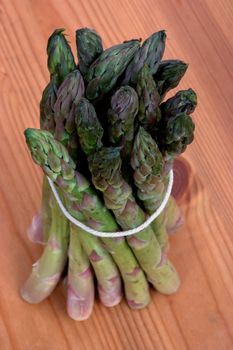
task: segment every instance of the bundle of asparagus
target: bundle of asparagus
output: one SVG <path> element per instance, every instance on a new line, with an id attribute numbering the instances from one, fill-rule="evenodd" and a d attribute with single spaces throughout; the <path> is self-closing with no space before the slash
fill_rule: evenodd
<path id="1" fill-rule="evenodd" d="M 160 206 L 167 189 L 169 174 L 175 160 L 193 140 L 194 124 L 190 116 L 197 104 L 196 93 L 191 89 L 180 91 L 164 102 L 166 93 L 178 85 L 187 68 L 187 64 L 178 60 L 161 61 L 165 47 L 166 33 L 162 31 L 153 34 L 140 45 L 140 40 L 130 40 L 103 50 L 102 40 L 95 30 L 83 28 L 76 31 L 78 66 L 62 29 L 55 30 L 49 39 L 47 49 L 50 80 L 43 93 L 40 105 L 40 130 L 28 128 L 25 132 L 26 141 L 34 162 L 40 166 L 44 173 L 41 211 L 34 218 L 28 232 L 30 239 L 45 245 L 43 254 L 33 266 L 31 274 L 21 289 L 22 298 L 31 303 L 38 303 L 50 295 L 61 278 L 67 274 L 67 312 L 74 320 L 84 320 L 90 316 L 93 308 L 96 282 L 99 298 L 104 305 L 109 307 L 120 303 L 124 291 L 129 308 L 138 309 L 147 306 L 150 301 L 149 282 L 159 293 L 168 294 L 176 292 L 180 283 L 178 274 L 167 256 L 169 244 L 168 233 L 177 229 L 182 221 L 182 216 L 174 198 L 170 197 L 162 214 L 143 230 L 133 236 L 104 238 L 91 235 L 68 221 L 61 211 L 48 182 L 48 177 L 54 182 L 61 199 L 72 216 L 97 231 L 112 232 L 132 229 L 140 225 Z"/>

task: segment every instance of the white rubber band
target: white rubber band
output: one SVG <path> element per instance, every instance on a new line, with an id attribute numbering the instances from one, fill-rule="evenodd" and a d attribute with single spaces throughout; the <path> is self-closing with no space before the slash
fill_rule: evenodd
<path id="1" fill-rule="evenodd" d="M 73 217 L 67 210 L 63 204 L 61 200 L 54 184 L 48 177 L 48 180 L 49 184 L 60 208 L 66 218 L 75 225 L 79 227 L 85 231 L 95 236 L 102 237 L 121 237 L 128 236 L 139 233 L 141 231 L 146 228 L 161 214 L 165 207 L 171 194 L 173 183 L 173 171 L 171 170 L 169 174 L 169 181 L 166 193 L 160 206 L 143 224 L 133 229 L 125 231 L 107 232 L 103 232 L 97 231 L 84 224 Z"/>

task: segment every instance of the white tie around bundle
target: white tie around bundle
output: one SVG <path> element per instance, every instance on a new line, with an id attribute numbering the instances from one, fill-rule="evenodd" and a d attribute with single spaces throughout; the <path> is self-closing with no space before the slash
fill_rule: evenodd
<path id="1" fill-rule="evenodd" d="M 125 231 L 105 232 L 97 231 L 84 224 L 73 217 L 67 210 L 63 204 L 61 200 L 54 184 L 48 177 L 49 184 L 60 208 L 65 217 L 73 224 L 77 226 L 83 230 L 95 236 L 102 237 L 121 237 L 128 236 L 136 234 L 140 232 L 146 228 L 161 214 L 165 207 L 168 201 L 171 194 L 173 183 L 173 170 L 171 170 L 169 174 L 169 180 L 167 188 L 162 202 L 158 209 L 150 216 L 147 219 L 144 223 L 137 227 L 133 229 Z"/>

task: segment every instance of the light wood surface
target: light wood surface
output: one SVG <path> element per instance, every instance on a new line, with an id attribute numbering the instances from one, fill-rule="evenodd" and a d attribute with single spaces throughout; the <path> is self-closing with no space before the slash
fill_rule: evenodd
<path id="1" fill-rule="evenodd" d="M 1 233 L 0 244 L 0 350 L 7 350 L 128 349 L 159 349 L 228 350 L 233 349 L 233 179 L 232 175 L 233 163 L 232 153 L 233 143 L 233 70 L 233 2 L 229 0 L 165 0 L 161 1 L 145 0 L 56 0 L 52 1 L 38 0 L 0 0 L 0 216 Z M 185 159 L 181 163 L 176 189 L 177 195 L 186 217 L 186 222 L 180 232 L 171 237 L 171 257 L 181 276 L 183 286 L 175 296 L 165 297 L 152 291 L 152 302 L 148 308 L 138 312 L 129 310 L 124 301 L 117 307 L 108 310 L 96 302 L 93 315 L 87 322 L 75 322 L 68 318 L 65 308 L 65 298 L 60 286 L 49 299 L 38 305 L 29 305 L 20 298 L 18 291 L 22 283 L 28 275 L 32 264 L 40 256 L 41 248 L 29 242 L 25 234 L 32 216 L 39 209 L 41 180 L 40 170 L 32 162 L 24 142 L 23 131 L 26 127 L 39 127 L 39 102 L 42 90 L 48 80 L 46 65 L 46 42 L 49 35 L 55 28 L 65 27 L 74 48 L 74 29 L 84 26 L 95 27 L 102 36 L 106 46 L 131 38 L 146 37 L 154 31 L 165 28 L 168 37 L 165 57 L 170 58 L 180 58 L 190 63 L 189 69 L 181 84 L 182 88 L 192 87 L 198 93 L 199 105 L 195 115 L 196 127 L 196 139 L 185 155 Z"/>

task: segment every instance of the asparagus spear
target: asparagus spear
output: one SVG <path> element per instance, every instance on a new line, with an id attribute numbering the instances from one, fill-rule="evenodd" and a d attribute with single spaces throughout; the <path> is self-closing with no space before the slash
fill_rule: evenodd
<path id="1" fill-rule="evenodd" d="M 72 223 L 70 226 L 70 234 L 69 257 L 68 284 L 68 288 L 67 309 L 69 316 L 75 320 L 85 320 L 91 315 L 93 307 L 94 301 L 94 285 L 93 276 L 88 258 L 82 246 L 81 240 L 79 234 L 81 229 L 77 229 Z"/>
<path id="2" fill-rule="evenodd" d="M 67 259 L 68 241 L 68 225 L 56 202 L 55 198 L 51 197 L 50 201 L 52 217 L 48 242 L 40 259 L 33 265 L 33 269 L 31 274 L 24 285 L 21 290 L 21 296 L 30 303 L 38 303 L 40 302 L 50 295 L 58 282 L 62 273 Z"/>
<path id="3" fill-rule="evenodd" d="M 154 74 L 154 79 L 156 83 L 159 94 L 161 97 L 161 99 L 163 99 L 166 93 L 171 89 L 175 88 L 179 83 L 186 71 L 188 67 L 188 65 L 182 61 L 178 60 L 165 60 L 161 62 L 155 75 Z"/>
<path id="4" fill-rule="evenodd" d="M 110 91 L 114 86 L 119 78 L 122 74 L 138 49 L 139 47 L 139 40 L 131 40 L 118 45 L 116 45 L 105 50 L 90 67 L 85 78 L 88 84 L 86 91 L 86 95 L 89 100 L 93 100 L 98 98 Z"/>
<path id="5" fill-rule="evenodd" d="M 138 197 L 143 203 L 146 210 L 152 213 L 157 209 L 161 202 L 163 197 L 164 185 L 161 178 L 161 174 L 163 167 L 163 158 L 156 143 L 152 138 L 148 132 L 142 127 L 140 127 L 136 135 L 132 152 L 131 161 L 131 165 L 134 170 L 134 180 L 136 185 L 138 189 L 137 193 Z"/>
<path id="6" fill-rule="evenodd" d="M 103 192 L 106 207 L 112 210 L 119 225 L 124 229 L 131 229 L 140 225 L 145 221 L 146 216 L 142 209 L 137 204 L 132 194 L 132 189 L 124 180 L 121 173 L 121 166 L 120 149 L 111 147 L 107 148 L 104 147 L 89 157 L 89 165 L 92 175 L 92 180 L 96 188 Z M 169 262 L 163 265 L 163 256 L 158 242 L 151 227 L 150 226 L 137 234 L 128 238 L 128 242 L 132 249 L 143 270 L 146 272 L 148 279 L 159 292 L 169 294 L 175 292 L 179 285 L 179 279 L 177 273 Z"/>
<path id="7" fill-rule="evenodd" d="M 44 90 L 40 104 L 40 125 L 41 129 L 50 131 L 54 134 L 55 130 L 54 107 L 57 97 L 57 88 L 69 72 L 75 69 L 75 65 L 72 53 L 63 33 L 64 30 L 60 29 L 54 31 L 48 41 L 47 49 L 48 57 L 48 66 L 51 76 L 51 80 Z M 30 239 L 35 239 L 42 243 L 47 243 L 49 231 L 51 220 L 51 211 L 49 205 L 49 200 L 51 193 L 49 185 L 45 176 L 43 180 L 41 214 L 34 217 L 31 226 L 28 231 Z"/>
<path id="8" fill-rule="evenodd" d="M 50 132 L 54 133 L 55 129 L 54 106 L 57 99 L 57 88 L 64 78 L 66 73 L 75 68 L 75 67 L 72 63 L 72 55 L 71 50 L 62 32 L 64 30 L 56 30 L 49 39 L 47 48 L 48 58 L 48 66 L 51 76 L 51 80 L 44 90 L 42 96 L 40 103 L 40 125 L 41 129 L 50 131 Z M 52 218 L 52 213 L 50 206 L 51 191 L 46 176 L 44 176 L 42 190 L 42 198 L 41 213 L 33 218 L 32 224 L 28 231 L 28 235 L 31 237 L 42 243 L 47 243 L 50 236 L 50 230 L 51 222 L 56 220 L 56 216 Z M 64 217 L 64 221 L 62 225 L 69 224 Z M 52 197 L 53 206 L 57 206 Z M 57 208 L 53 212 L 55 216 Z M 61 216 L 59 221 L 62 221 Z M 64 64 L 63 68 L 60 67 Z"/>
<path id="9" fill-rule="evenodd" d="M 162 120 L 163 120 L 167 120 L 171 118 L 180 113 L 184 113 L 189 114 L 193 113 L 197 105 L 197 97 L 195 92 L 191 88 L 186 90 L 182 90 L 178 92 L 172 97 L 160 105 L 162 116 Z M 182 214 L 179 208 L 176 204 L 175 199 L 171 196 L 167 205 L 164 211 L 164 216 L 166 227 L 168 232 L 172 232 L 176 230 L 183 222 Z M 164 122 L 162 121 L 162 125 Z"/>
<path id="10" fill-rule="evenodd" d="M 151 74 L 155 74 L 158 68 L 159 64 L 164 52 L 165 46 L 166 35 L 164 30 L 157 32 L 153 33 L 150 37 L 146 39 L 140 49 L 135 54 L 133 59 L 127 68 L 124 79 L 123 84 L 126 84 L 135 86 L 137 82 L 139 72 L 145 64 L 147 64 L 151 73 Z"/>
<path id="11" fill-rule="evenodd" d="M 41 105 L 41 119 L 43 123 L 40 128 L 50 131 L 67 144 L 72 157 L 77 158 L 77 138 L 75 134 L 72 130 L 72 121 L 69 114 L 72 105 L 84 92 L 84 84 L 81 76 L 79 72 L 75 71 L 75 65 L 73 56 L 70 48 L 61 30 L 56 30 L 50 38 L 48 44 L 48 67 L 51 74 L 51 81 L 49 85 L 53 84 L 49 90 L 49 94 L 43 94 Z M 69 285 L 72 285 L 72 290 L 69 286 L 67 305 L 68 312 L 72 318 L 79 319 L 83 319 L 88 318 L 93 307 L 94 289 L 92 273 L 90 273 L 89 279 L 81 284 L 85 288 L 81 291 L 82 301 L 78 302 L 76 297 L 80 294 L 80 285 L 75 280 L 75 276 L 70 273 L 68 279 Z M 46 212 L 48 217 L 50 216 L 48 205 L 48 198 L 51 194 L 51 190 L 44 187 L 43 196 L 43 201 L 42 212 Z M 69 266 L 72 271 L 76 271 L 76 264 L 85 262 L 85 255 L 80 255 L 79 259 L 70 259 Z M 66 77 L 67 79 L 59 90 L 59 99 L 53 94 L 55 83 L 59 86 Z M 73 228 L 70 234 L 72 239 L 75 230 Z M 74 239 L 72 240 L 70 250 L 72 250 Z M 47 183 L 47 178 L 45 175 L 44 182 Z M 73 74 L 67 75 L 74 70 Z M 43 219 L 44 228 L 46 223 Z M 78 281 L 82 278 L 77 276 Z M 63 221 L 67 220 L 64 216 Z M 56 100 L 57 103 L 55 107 Z"/>
<path id="12" fill-rule="evenodd" d="M 111 107 L 108 112 L 108 125 L 109 123 L 108 133 L 110 142 L 114 144 L 122 147 L 121 153 L 123 158 L 129 160 L 128 158 L 130 157 L 133 141 L 134 135 L 134 122 L 136 115 L 138 111 L 138 97 L 135 90 L 129 86 L 123 86 L 114 93 L 111 99 Z"/>
<path id="13" fill-rule="evenodd" d="M 51 192 L 46 176 L 43 180 L 42 193 L 42 197 L 41 212 L 33 217 L 32 223 L 27 232 L 28 236 L 31 241 L 44 244 L 48 239 L 51 220 L 51 212 L 49 202 Z M 43 92 L 42 97 L 40 104 L 40 125 L 41 129 L 47 130 L 53 133 L 55 129 L 54 112 L 54 106 L 57 96 L 57 88 L 53 78 L 46 87 Z"/>
<path id="14" fill-rule="evenodd" d="M 33 217 L 32 222 L 30 226 L 27 231 L 28 237 L 32 242 L 44 244 L 48 240 L 51 221 L 51 212 L 49 203 L 50 195 L 50 190 L 48 182 L 45 176 L 43 180 L 42 193 L 42 197 L 41 212 Z M 46 87 L 43 92 L 42 97 L 40 104 L 40 125 L 41 129 L 47 130 L 53 132 L 55 128 L 54 115 L 54 105 L 56 98 L 56 85 L 53 78 Z"/>
<path id="15" fill-rule="evenodd" d="M 148 285 L 143 272 L 140 268 L 131 250 L 127 244 L 124 238 L 116 239 L 106 238 L 102 238 L 102 241 L 112 256 L 120 270 L 124 282 L 126 297 L 130 306 L 134 308 L 140 308 L 147 305 L 149 302 L 149 298 Z M 80 101 L 77 106 L 76 115 L 76 121 L 77 129 L 81 146 L 86 155 L 89 156 L 102 147 L 102 142 L 103 130 L 95 112 L 93 105 L 87 100 L 83 98 Z M 129 103 L 129 111 L 135 109 L 135 101 L 134 99 L 136 94 L 132 88 L 124 88 L 122 92 L 127 92 L 131 98 L 127 100 L 133 101 L 134 108 Z"/>
<path id="16" fill-rule="evenodd" d="M 93 29 L 85 28 L 81 28 L 76 31 L 76 41 L 78 58 L 79 68 L 83 76 L 85 76 L 90 66 L 99 56 L 103 51 L 102 39 L 101 38 L 97 32 Z"/>
<path id="17" fill-rule="evenodd" d="M 50 133 L 45 131 L 33 129 L 26 129 L 25 134 L 26 140 L 34 161 L 41 166 L 45 174 L 60 187 L 64 194 L 67 207 L 71 214 L 79 220 L 98 230 L 109 231 L 116 230 L 116 224 L 110 213 L 103 205 L 86 179 L 79 173 L 75 171 L 75 164 L 69 155 L 65 147 L 60 142 L 56 141 Z M 87 233 L 84 236 L 79 230 L 79 236 L 85 251 L 88 256 L 95 271 L 99 285 L 99 293 L 102 303 L 108 306 L 112 306 L 120 302 L 121 296 L 121 283 L 119 273 L 111 257 L 102 246 L 98 238 Z"/>
<path id="18" fill-rule="evenodd" d="M 57 140 L 61 142 L 67 147 L 70 154 L 73 159 L 77 159 L 77 147 L 78 143 L 76 130 L 75 123 L 75 118 L 74 114 L 72 110 L 84 94 L 85 87 L 84 86 L 84 82 L 79 70 L 74 70 L 73 72 L 69 73 L 63 82 L 58 90 L 57 95 L 57 99 L 54 106 L 55 130 L 54 136 Z"/>
<path id="19" fill-rule="evenodd" d="M 169 172 L 173 167 L 174 159 L 184 152 L 188 144 L 189 144 L 193 141 L 194 135 L 195 126 L 190 116 L 184 113 L 180 113 L 170 118 L 166 119 L 166 117 L 161 119 L 160 131 L 157 136 L 159 144 L 160 151 L 162 152 L 165 162 L 164 161 L 163 175 L 165 179 Z M 166 214 L 168 218 L 166 225 L 170 225 L 170 230 L 173 230 L 180 225 L 180 215 L 175 203 L 170 201 L 169 205 L 166 209 Z M 171 216 L 172 220 L 168 221 Z"/>
<path id="20" fill-rule="evenodd" d="M 136 88 L 139 99 L 139 108 L 138 119 L 140 123 L 145 129 L 149 130 L 154 129 L 161 117 L 161 113 L 159 108 L 159 104 L 161 99 L 157 89 L 151 73 L 148 66 L 145 64 L 138 75 L 138 79 Z"/>
<path id="21" fill-rule="evenodd" d="M 164 183 L 165 181 L 161 175 L 163 170 L 163 158 L 156 143 L 147 131 L 142 127 L 140 127 L 136 135 L 132 152 L 131 161 L 131 165 L 134 170 L 134 182 L 137 188 L 137 196 L 142 202 L 147 213 L 151 215 L 160 205 L 163 199 L 166 188 Z M 168 237 L 165 225 L 165 215 L 162 214 L 151 223 L 162 250 L 165 253 L 168 249 L 169 244 Z"/>
<path id="22" fill-rule="evenodd" d="M 55 81 L 57 86 L 59 86 L 67 75 L 69 73 L 73 71 L 76 67 L 73 55 L 70 47 L 63 33 L 65 29 L 56 29 L 49 38 L 47 47 L 48 61 L 48 68 L 51 75 Z"/>
<path id="23" fill-rule="evenodd" d="M 160 131 L 157 136 L 158 141 L 160 150 L 162 152 L 164 160 L 163 176 L 166 178 L 169 172 L 173 167 L 174 159 L 184 152 L 188 144 L 189 144 L 193 141 L 194 135 L 195 126 L 190 116 L 184 113 L 180 113 L 176 115 L 167 119 L 163 117 L 161 121 Z M 159 218 L 161 222 L 165 221 L 166 226 L 170 227 L 170 231 L 176 229 L 181 223 L 182 218 L 176 205 L 175 206 L 175 202 L 170 199 L 169 204 L 166 208 L 165 214 L 168 219 L 164 218 L 161 215 Z"/>
<path id="24" fill-rule="evenodd" d="M 157 134 L 158 140 L 158 144 L 161 151 L 165 160 L 164 169 L 164 176 L 168 173 L 173 166 L 174 159 L 184 152 L 187 146 L 193 141 L 194 135 L 195 126 L 190 116 L 184 113 L 180 113 L 167 120 L 164 118 L 161 122 L 160 133 Z"/>

